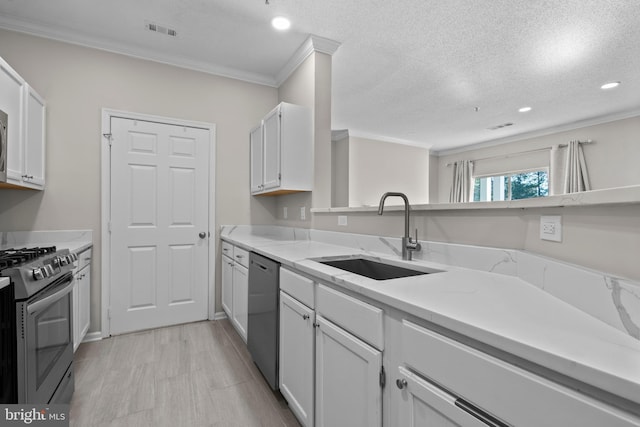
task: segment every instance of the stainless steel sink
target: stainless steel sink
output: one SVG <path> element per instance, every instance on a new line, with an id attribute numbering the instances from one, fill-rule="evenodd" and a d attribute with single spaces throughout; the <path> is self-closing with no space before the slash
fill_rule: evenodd
<path id="1" fill-rule="evenodd" d="M 438 272 L 438 270 L 416 269 L 411 269 L 396 265 L 384 263 L 361 257 L 357 258 L 353 258 L 329 260 L 317 260 L 322 264 L 327 265 L 376 280 L 385 280 L 394 279 L 427 274 Z"/>

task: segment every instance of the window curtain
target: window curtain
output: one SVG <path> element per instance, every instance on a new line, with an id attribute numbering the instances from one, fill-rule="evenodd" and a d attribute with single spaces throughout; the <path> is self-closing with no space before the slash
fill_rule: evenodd
<path id="1" fill-rule="evenodd" d="M 453 179 L 449 201 L 452 203 L 461 203 L 473 201 L 473 162 L 469 160 L 464 160 L 462 161 L 458 161 L 453 164 Z"/>
<path id="2" fill-rule="evenodd" d="M 564 193 L 571 193 L 591 190 L 583 149 L 579 141 L 575 140 L 569 142 L 567 148 L 564 175 Z"/>

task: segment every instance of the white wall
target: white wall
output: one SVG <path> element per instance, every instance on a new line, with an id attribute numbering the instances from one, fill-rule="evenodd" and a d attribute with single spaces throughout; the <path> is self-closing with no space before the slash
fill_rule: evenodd
<path id="1" fill-rule="evenodd" d="M 438 156 L 438 194 L 432 194 L 432 203 L 448 203 L 450 189 L 452 181 L 452 168 L 446 165 L 458 160 L 475 159 L 495 156 L 499 156 L 563 144 L 575 139 L 584 141 L 593 140 L 593 144 L 583 145 L 584 152 L 590 179 L 593 189 L 602 189 L 640 184 L 640 167 L 636 164 L 640 156 L 640 116 L 634 117 L 552 134 L 494 146 L 469 150 L 453 154 Z M 490 161 L 494 164 L 501 162 L 504 166 L 505 170 L 518 169 L 522 156 L 516 156 L 511 158 L 498 159 Z M 546 167 L 549 163 L 547 153 L 542 153 L 546 160 Z"/>
<path id="2" fill-rule="evenodd" d="M 383 193 L 389 191 L 401 192 L 405 193 L 412 204 L 423 204 L 429 202 L 429 150 L 422 148 L 376 140 L 349 136 L 349 206 L 353 207 L 362 206 L 377 206 Z"/>
<path id="3" fill-rule="evenodd" d="M 92 229 L 94 238 L 94 266 L 92 270 L 91 331 L 99 330 L 101 317 L 100 212 L 100 180 L 101 108 L 107 108 L 214 123 L 217 129 L 216 148 L 216 224 L 273 223 L 275 211 L 274 205 L 255 200 L 249 196 L 249 131 L 278 101 L 276 89 L 97 50 L 7 31 L 0 30 L 0 55 L 47 100 L 47 186 L 44 192 L 0 189 L 0 231 L 30 230 Z M 217 311 L 219 311 L 220 268 L 218 260 L 217 271 Z"/>

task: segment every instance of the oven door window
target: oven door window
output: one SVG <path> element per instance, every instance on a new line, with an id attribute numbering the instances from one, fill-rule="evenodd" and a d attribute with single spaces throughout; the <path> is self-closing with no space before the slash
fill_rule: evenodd
<path id="1" fill-rule="evenodd" d="M 43 382 L 47 377 L 67 348 L 72 345 L 71 326 L 71 301 L 70 294 L 64 297 L 40 312 L 34 314 L 35 332 L 35 356 L 37 388 L 39 388 Z"/>

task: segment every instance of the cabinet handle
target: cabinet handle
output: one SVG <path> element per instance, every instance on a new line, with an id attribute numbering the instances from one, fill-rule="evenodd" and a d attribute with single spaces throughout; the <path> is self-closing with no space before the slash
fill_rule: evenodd
<path id="1" fill-rule="evenodd" d="M 305 320 L 309 319 L 310 316 L 307 314 L 305 314 L 301 317 Z"/>
<path id="2" fill-rule="evenodd" d="M 403 389 L 406 387 L 408 383 L 407 383 L 406 379 L 397 379 L 396 382 L 397 387 L 402 390 Z"/>

